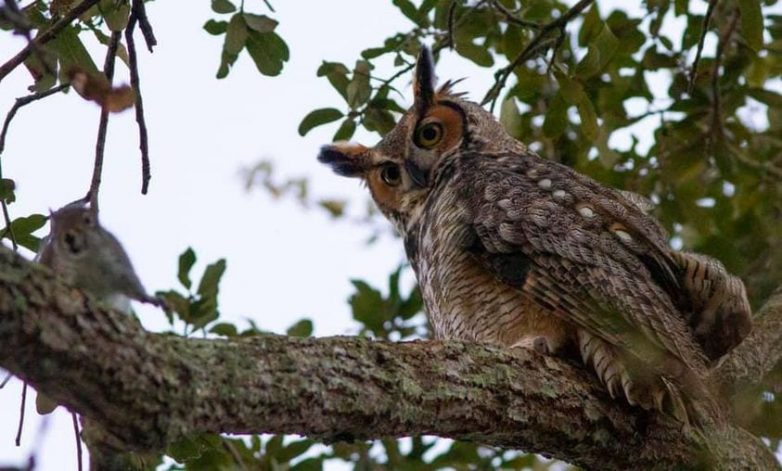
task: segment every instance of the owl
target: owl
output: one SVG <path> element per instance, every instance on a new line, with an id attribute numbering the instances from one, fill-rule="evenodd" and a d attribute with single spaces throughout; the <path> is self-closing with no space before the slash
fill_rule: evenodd
<path id="1" fill-rule="evenodd" d="M 612 397 L 623 397 L 631 404 L 659 411 L 687 425 L 718 413 L 708 386 L 708 369 L 744 338 L 751 328 L 749 307 L 743 283 L 717 261 L 705 256 L 671 250 L 663 227 L 649 214 L 651 202 L 638 195 L 609 188 L 556 162 L 543 159 L 506 133 L 492 114 L 453 91 L 453 81 L 436 89 L 433 60 L 426 48 L 418 58 L 413 83 L 414 105 L 375 147 L 344 143 L 323 146 L 318 158 L 340 175 L 364 180 L 379 210 L 396 226 L 418 280 L 434 336 L 531 349 L 546 355 L 573 355 L 594 371 Z"/>
<path id="2" fill-rule="evenodd" d="M 134 270 L 129 258 L 121 243 L 108 231 L 99 224 L 97 214 L 85 202 L 78 200 L 50 214 L 50 234 L 44 240 L 37 258 L 38 262 L 49 267 L 69 284 L 84 289 L 100 300 L 106 302 L 118 310 L 130 312 L 130 298 L 161 306 L 161 301 L 147 294 Z"/>

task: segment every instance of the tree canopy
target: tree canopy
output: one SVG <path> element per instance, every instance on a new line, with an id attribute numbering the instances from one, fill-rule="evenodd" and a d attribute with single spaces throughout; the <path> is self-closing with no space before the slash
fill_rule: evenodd
<path id="1" fill-rule="evenodd" d="M 607 185 L 649 196 L 675 247 L 711 255 L 744 280 L 757 318 L 755 332 L 716 371 L 734 409 L 735 427 L 696 437 L 607 397 L 595 380 L 572 362 L 460 343 L 385 343 L 427 337 L 420 293 L 401 282 L 409 269 L 403 265 L 388 276 L 386 287 L 355 279 L 349 305 L 361 339 L 311 339 L 314 320 L 303 319 L 290 326 L 285 337 L 273 335 L 259 322 L 237 323 L 222 318 L 218 296 L 227 261 L 211 260 L 199 278 L 192 272 L 198 256 L 191 248 L 159 268 L 176 267 L 179 286 L 158 293 L 171 306 L 166 333 L 152 334 L 56 281 L 51 274 L 0 248 L 0 365 L 84 418 L 82 434 L 95 464 L 180 469 L 318 469 L 340 462 L 357 469 L 542 469 L 554 464 L 531 451 L 589 468 L 622 469 L 632 466 L 701 466 L 705 448 L 711 464 L 768 466 L 782 439 L 782 300 L 782 53 L 782 9 L 775 0 L 649 1 L 628 6 L 601 0 L 519 2 L 515 0 L 392 0 L 409 25 L 378 44 L 359 44 L 355 63 L 334 62 L 326 51 L 311 80 L 327 81 L 333 89 L 331 104 L 303 115 L 297 130 L 302 137 L 321 125 L 333 130 L 333 140 L 349 140 L 360 130 L 382 135 L 390 130 L 408 102 L 403 94 L 422 43 L 431 46 L 437 60 L 456 55 L 495 75 L 480 100 L 498 115 L 508 132 L 545 158 L 561 162 Z M 7 0 L 0 9 L 0 29 L 26 39 L 22 50 L 2 52 L 0 82 L 13 71 L 29 72 L 30 89 L 7 114 L 0 136 L 0 163 L 18 111 L 25 106 L 46 107 L 49 97 L 72 90 L 101 109 L 89 199 L 98 204 L 107 121 L 124 110 L 135 115 L 141 159 L 140 192 L 147 193 L 153 166 L 144 109 L 144 80 L 154 80 L 155 70 L 138 71 L 138 56 L 157 47 L 155 31 L 163 30 L 142 0 L 39 0 L 26 5 Z M 237 60 L 251 60 L 260 74 L 285 81 L 286 66 L 296 54 L 277 21 L 273 3 L 211 0 L 213 15 L 202 29 L 223 44 L 214 79 L 229 81 Z M 342 223 L 361 222 L 377 237 L 387 237 L 388 227 L 371 209 L 356 209 L 338 198 L 309 196 L 307 178 L 279 179 L 268 162 L 261 162 L 245 171 L 246 184 L 324 211 Z M 37 250 L 48 218 L 44 214 L 11 215 L 19 182 L 0 169 L 0 196 L 4 217 L 2 236 L 7 248 Z M 129 69 L 130 85 L 111 83 L 117 66 Z M 101 59 L 85 43 L 96 40 L 103 46 Z M 458 439 L 449 443 L 428 435 Z"/>

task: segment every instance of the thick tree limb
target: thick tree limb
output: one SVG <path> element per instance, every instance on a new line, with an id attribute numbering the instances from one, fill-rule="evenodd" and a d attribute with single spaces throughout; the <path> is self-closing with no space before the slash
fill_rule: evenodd
<path id="1" fill-rule="evenodd" d="M 328 441 L 431 434 L 544 453 L 590 468 L 609 469 L 691 467 L 699 465 L 729 469 L 772 469 L 778 465 L 763 443 L 740 429 L 706 430 L 702 435 L 688 432 L 609 398 L 589 373 L 577 365 L 525 351 L 511 352 L 484 345 L 455 342 L 426 342 L 394 343 L 344 337 L 313 339 L 264 336 L 240 340 L 203 340 L 148 333 L 131 318 L 99 306 L 83 293 L 62 284 L 47 271 L 2 248 L 0 252 L 0 365 L 82 415 L 101 430 L 104 441 L 119 449 L 156 449 L 184 435 L 199 432 L 259 433 L 297 433 Z"/>
<path id="2" fill-rule="evenodd" d="M 760 383 L 782 360 L 782 286 L 775 291 L 767 302 L 757 313 L 753 322 L 753 329 L 749 336 L 734 350 L 718 369 L 718 373 L 724 382 L 738 389 Z"/>

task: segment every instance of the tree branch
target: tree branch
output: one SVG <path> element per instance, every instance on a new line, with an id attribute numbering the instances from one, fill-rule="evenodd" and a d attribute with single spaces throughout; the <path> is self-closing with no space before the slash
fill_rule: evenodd
<path id="1" fill-rule="evenodd" d="M 782 285 L 772 295 L 762 308 L 756 313 L 753 323 L 753 329 L 749 336 L 734 350 L 718 368 L 717 373 L 725 383 L 734 387 L 734 389 L 759 384 L 782 360 Z"/>
<path id="2" fill-rule="evenodd" d="M 31 41 L 18 53 L 0 67 L 0 82 L 12 71 L 24 61 L 37 48 L 55 38 L 58 33 L 70 24 L 79 16 L 98 3 L 99 0 L 84 0 L 74 7 L 65 15 L 57 21 L 48 29 L 36 37 Z"/>
<path id="3" fill-rule="evenodd" d="M 610 398 L 590 373 L 578 365 L 526 351 L 510 351 L 484 345 L 461 342 L 423 342 L 395 343 L 348 337 L 311 339 L 265 336 L 235 340 L 190 339 L 146 332 L 133 318 L 100 306 L 81 292 L 62 284 L 47 270 L 31 263 L 0 247 L 0 365 L 88 419 L 117 450 L 161 449 L 165 444 L 189 434 L 201 432 L 240 433 L 296 433 L 327 441 L 431 434 L 548 454 L 588 468 L 607 469 L 693 467 L 700 465 L 728 469 L 772 469 L 778 466 L 768 449 L 758 439 L 735 427 L 692 433 Z"/>

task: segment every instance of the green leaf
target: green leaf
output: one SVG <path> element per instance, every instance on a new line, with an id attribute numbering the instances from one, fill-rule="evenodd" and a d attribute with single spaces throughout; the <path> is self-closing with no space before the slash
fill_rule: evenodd
<path id="1" fill-rule="evenodd" d="M 219 283 L 226 269 L 226 263 L 225 259 L 220 259 L 217 261 L 207 266 L 200 281 L 197 292 L 202 297 L 215 297 L 219 290 Z"/>
<path id="2" fill-rule="evenodd" d="M 232 16 L 228 24 L 223 49 L 226 54 L 231 55 L 237 55 L 245 46 L 248 35 L 248 29 L 242 15 L 238 13 Z"/>
<path id="3" fill-rule="evenodd" d="M 219 323 L 210 328 L 209 332 L 217 335 L 221 335 L 227 337 L 235 337 L 238 335 L 238 331 L 235 325 L 228 323 Z"/>
<path id="4" fill-rule="evenodd" d="M 325 199 L 318 201 L 318 205 L 323 208 L 329 213 L 332 218 L 339 218 L 343 216 L 345 210 L 346 202 L 342 200 Z"/>
<path id="5" fill-rule="evenodd" d="M 224 21 L 219 21 L 211 19 L 205 23 L 203 27 L 209 34 L 214 35 L 218 35 L 225 34 L 227 30 L 228 23 Z"/>
<path id="6" fill-rule="evenodd" d="M 67 26 L 49 43 L 48 48 L 55 52 L 60 62 L 61 66 L 60 74 L 62 79 L 66 73 L 70 68 L 70 66 L 77 65 L 89 73 L 96 74 L 100 73 L 86 48 L 83 44 L 79 36 L 79 30 L 73 26 Z"/>
<path id="7" fill-rule="evenodd" d="M 395 127 L 395 121 L 392 114 L 386 110 L 371 107 L 366 110 L 363 123 L 365 128 L 371 131 L 375 131 L 382 135 L 384 135 Z"/>
<path id="8" fill-rule="evenodd" d="M 593 141 L 597 136 L 599 131 L 598 127 L 597 118 L 593 104 L 589 99 L 584 99 L 579 102 L 577 106 L 581 121 L 581 129 L 584 135 L 588 140 Z"/>
<path id="9" fill-rule="evenodd" d="M 471 37 L 463 38 L 463 35 L 457 33 L 455 36 L 455 41 L 454 48 L 460 55 L 470 60 L 476 64 L 483 67 L 491 67 L 494 63 L 493 57 L 486 46 L 480 45 L 474 43 Z"/>
<path id="10" fill-rule="evenodd" d="M 282 462 L 289 462 L 294 459 L 307 452 L 314 444 L 313 440 L 303 439 L 302 440 L 294 441 L 285 446 L 284 448 L 277 456 Z"/>
<path id="11" fill-rule="evenodd" d="M 190 300 L 179 293 L 170 289 L 169 291 L 160 291 L 156 292 L 156 296 L 164 300 L 167 306 L 169 306 L 183 322 L 189 323 L 190 319 Z M 169 312 L 165 312 L 170 324 L 173 324 L 173 317 Z"/>
<path id="12" fill-rule="evenodd" d="M 402 14 L 415 23 L 419 26 L 424 27 L 428 26 L 428 22 L 425 15 L 421 15 L 418 10 L 413 3 L 409 0 L 393 0 L 392 2 L 402 13 Z"/>
<path id="13" fill-rule="evenodd" d="M 0 179 L 0 199 L 7 203 L 11 203 L 15 201 L 15 193 L 14 193 L 16 186 L 15 181 L 11 179 Z"/>
<path id="14" fill-rule="evenodd" d="M 107 25 L 111 31 L 116 32 L 124 30 L 128 23 L 130 11 L 130 2 L 117 2 L 114 0 L 101 0 L 99 3 L 99 8 L 105 20 Z"/>
<path id="15" fill-rule="evenodd" d="M 323 461 L 321 458 L 314 457 L 303 460 L 290 468 L 290 471 L 321 471 L 323 467 Z"/>
<path id="16" fill-rule="evenodd" d="M 213 11 L 220 14 L 225 14 L 234 12 L 236 9 L 235 5 L 229 0 L 212 0 L 211 5 Z"/>
<path id="17" fill-rule="evenodd" d="M 347 99 L 348 103 L 352 109 L 358 108 L 369 100 L 371 92 L 370 81 L 370 76 L 371 66 L 368 61 L 358 60 L 354 69 L 353 77 L 347 87 Z"/>
<path id="18" fill-rule="evenodd" d="M 288 336 L 301 337 L 310 337 L 313 332 L 313 322 L 309 319 L 303 319 L 288 328 L 286 332 Z"/>
<path id="19" fill-rule="evenodd" d="M 748 90 L 747 94 L 753 98 L 773 108 L 782 109 L 782 95 L 774 91 L 766 89 L 756 88 L 752 88 Z"/>
<path id="20" fill-rule="evenodd" d="M 265 15 L 259 15 L 248 13 L 243 14 L 246 23 L 249 28 L 261 33 L 269 33 L 274 31 L 279 22 Z"/>
<path id="21" fill-rule="evenodd" d="M 602 71 L 604 67 L 608 64 L 616 52 L 619 44 L 617 39 L 609 27 L 604 22 L 599 34 L 590 42 L 587 53 L 577 65 L 575 71 L 575 75 L 584 79 L 589 78 Z"/>
<path id="22" fill-rule="evenodd" d="M 196 260 L 196 254 L 189 246 L 179 257 L 178 266 L 178 279 L 182 285 L 188 289 L 190 289 L 192 284 L 189 274 Z"/>
<path id="23" fill-rule="evenodd" d="M 300 136 L 305 136 L 309 131 L 315 127 L 341 119 L 344 115 L 340 110 L 333 108 L 321 108 L 313 111 L 306 115 L 302 120 L 298 128 L 298 132 Z"/>
<path id="24" fill-rule="evenodd" d="M 351 280 L 351 282 L 357 290 L 356 293 L 351 296 L 349 300 L 352 310 L 353 318 L 363 324 L 371 330 L 376 331 L 382 328 L 382 317 L 380 312 L 383 306 L 383 299 L 381 293 L 363 281 L 359 280 Z"/>
<path id="25" fill-rule="evenodd" d="M 41 239 L 32 233 L 43 227 L 48 218 L 40 214 L 34 214 L 29 216 L 14 219 L 11 223 L 11 227 L 15 240 L 19 245 L 37 253 Z M 10 232 L 6 228 L 2 232 L 4 237 L 10 239 Z"/>
<path id="26" fill-rule="evenodd" d="M 548 110 L 546 114 L 543 126 L 543 131 L 546 136 L 552 138 L 557 138 L 563 133 L 568 122 L 567 113 L 568 105 L 562 97 L 561 93 L 557 93 L 550 101 Z"/>
<path id="27" fill-rule="evenodd" d="M 348 68 L 343 63 L 329 62 L 324 61 L 318 69 L 317 74 L 318 77 L 326 76 L 331 84 L 340 94 L 347 101 L 347 89 L 349 82 L 347 76 L 349 72 Z"/>
<path id="28" fill-rule="evenodd" d="M 342 123 L 333 137 L 333 141 L 345 141 L 351 139 L 355 132 L 356 128 L 356 123 L 355 119 L 351 118 L 346 118 Z"/>
<path id="29" fill-rule="evenodd" d="M 46 395 L 38 391 L 36 398 L 36 410 L 39 415 L 47 415 L 54 411 L 58 406 L 59 404 L 50 398 Z"/>
<path id="30" fill-rule="evenodd" d="M 737 0 L 741 14 L 741 25 L 742 34 L 746 40 L 748 45 L 756 52 L 762 49 L 763 45 L 763 38 L 764 26 L 760 0 Z"/>
<path id="31" fill-rule="evenodd" d="M 250 30 L 246 47 L 258 70 L 263 74 L 269 76 L 276 76 L 282 71 L 284 63 L 288 61 L 289 57 L 289 50 L 286 44 L 279 35 L 273 32 L 267 33 L 260 33 L 254 30 Z"/>
<path id="32" fill-rule="evenodd" d="M 522 126 L 522 120 L 514 97 L 508 96 L 502 103 L 500 110 L 500 122 L 508 133 L 515 137 L 520 137 L 518 132 Z"/>

